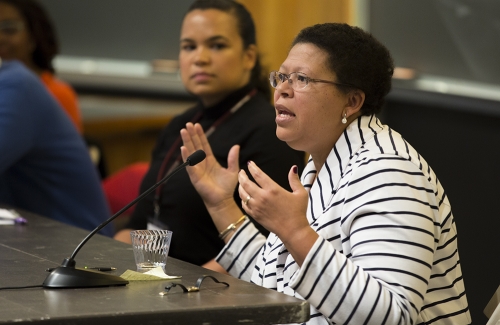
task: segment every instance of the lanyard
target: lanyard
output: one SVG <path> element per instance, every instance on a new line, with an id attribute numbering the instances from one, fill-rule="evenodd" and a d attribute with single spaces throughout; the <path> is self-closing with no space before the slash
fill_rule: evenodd
<path id="1" fill-rule="evenodd" d="M 172 159 L 174 152 L 178 150 L 182 139 L 180 135 L 179 135 L 166 154 L 164 160 L 163 160 L 157 176 L 157 182 L 161 180 L 165 176 L 169 174 L 181 163 L 182 157 L 180 154 L 177 156 L 167 172 L 165 172 L 165 168 Z M 257 93 L 257 89 L 253 89 L 230 109 L 215 121 L 204 134 L 208 137 L 215 132 L 216 128 L 234 113 Z M 154 199 L 154 219 L 158 220 L 159 216 L 161 193 L 164 183 L 156 188 Z M 194 123 L 198 122 L 201 118 L 204 112 L 200 110 L 190 122 Z"/>

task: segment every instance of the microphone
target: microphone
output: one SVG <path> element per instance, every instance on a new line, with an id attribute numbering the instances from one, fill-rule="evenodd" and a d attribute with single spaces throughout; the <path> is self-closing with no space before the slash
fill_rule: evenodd
<path id="1" fill-rule="evenodd" d="M 187 166 L 193 166 L 204 160 L 207 154 L 202 150 L 197 150 L 186 159 L 186 162 L 180 165 L 150 188 L 136 198 L 88 234 L 76 248 L 70 257 L 65 258 L 60 266 L 54 269 L 46 278 L 42 285 L 45 288 L 74 288 L 97 287 L 125 285 L 130 282 L 118 276 L 107 274 L 86 269 L 75 268 L 76 264 L 74 259 L 76 255 L 83 246 L 92 236 L 133 205 L 145 197 L 179 171 Z"/>

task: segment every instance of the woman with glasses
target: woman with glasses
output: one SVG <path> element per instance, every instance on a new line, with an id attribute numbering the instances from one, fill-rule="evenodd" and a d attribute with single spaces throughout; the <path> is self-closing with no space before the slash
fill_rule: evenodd
<path id="1" fill-rule="evenodd" d="M 79 132 L 82 133 L 82 121 L 76 94 L 69 85 L 55 77 L 55 71 L 52 61 L 59 50 L 55 30 L 45 10 L 35 0 L 0 0 L 0 57 L 4 60 L 18 60 L 39 76 L 46 87 L 66 112 Z"/>
<path id="2" fill-rule="evenodd" d="M 182 159 L 180 152 L 181 140 L 179 132 L 189 122 L 199 123 L 205 131 L 212 146 L 214 159 L 224 166 L 226 162 L 230 148 L 238 144 L 241 148 L 239 161 L 242 165 L 251 160 L 256 162 L 282 186 L 289 187 L 286 173 L 281 172 L 295 164 L 302 170 L 305 160 L 304 153 L 293 150 L 277 138 L 275 133 L 274 110 L 270 102 L 270 89 L 267 76 L 262 74 L 257 51 L 255 27 L 251 16 L 244 6 L 234 1 L 226 0 L 200 0 L 193 3 L 184 17 L 181 30 L 179 59 L 181 79 L 186 89 L 198 99 L 198 104 L 172 120 L 161 134 L 154 150 L 150 167 L 142 182 L 141 192 L 147 190 L 179 164 Z M 223 270 L 213 260 L 224 245 L 208 212 L 185 171 L 181 171 L 137 205 L 126 228 L 115 235 L 115 239 L 130 242 L 130 229 L 159 228 L 173 230 L 173 235 L 169 252 L 170 256 L 215 270 Z M 238 197 L 237 184 L 233 182 L 231 192 L 232 201 Z M 240 216 L 243 209 L 237 206 Z M 257 225 L 266 234 L 265 229 Z"/>
<path id="3" fill-rule="evenodd" d="M 248 171 L 239 170 L 237 146 L 231 150 L 226 168 L 220 166 L 214 159 L 200 125 L 189 123 L 181 133 L 184 145 L 181 152 L 185 158 L 196 149 L 204 149 L 207 154 L 206 160 L 188 170 L 192 182 L 202 197 L 226 245 L 216 259 L 229 273 L 237 277 L 308 301 L 311 306 L 310 324 L 471 324 L 457 247 L 457 230 L 446 194 L 429 165 L 398 133 L 385 125 L 376 117 L 391 86 L 393 63 L 388 50 L 368 33 L 345 24 L 328 23 L 305 28 L 296 37 L 286 59 L 278 70 L 270 73 L 270 81 L 275 90 L 274 94 L 276 130 L 277 136 L 292 148 L 310 153 L 309 161 L 300 177 L 296 165 L 287 172 L 292 192 L 282 188 L 253 161 L 248 162 Z M 239 181 L 239 195 L 245 211 L 272 233 L 266 238 L 260 235 L 246 217 L 239 212 L 228 190 Z"/>

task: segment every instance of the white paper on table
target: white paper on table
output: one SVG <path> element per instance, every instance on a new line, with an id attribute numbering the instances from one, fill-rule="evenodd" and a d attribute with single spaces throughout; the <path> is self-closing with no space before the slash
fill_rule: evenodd
<path id="1" fill-rule="evenodd" d="M 0 209 L 0 219 L 15 219 L 20 216 L 15 212 L 14 211 L 1 208 Z"/>
<path id="2" fill-rule="evenodd" d="M 127 270 L 120 276 L 124 279 L 130 281 L 140 281 L 163 280 L 178 279 L 182 276 L 172 276 L 165 274 L 161 266 L 157 266 L 159 267 L 154 268 L 147 272 L 143 273 L 131 270 Z"/>

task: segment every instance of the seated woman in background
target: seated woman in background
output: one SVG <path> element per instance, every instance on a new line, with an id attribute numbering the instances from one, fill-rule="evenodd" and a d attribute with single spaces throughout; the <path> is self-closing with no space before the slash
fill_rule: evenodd
<path id="1" fill-rule="evenodd" d="M 271 72 L 270 81 L 275 90 L 274 97 L 278 137 L 294 149 L 310 152 L 310 158 L 300 179 L 297 166 L 291 167 L 288 173 L 291 192 L 281 187 L 255 162 L 249 161 L 248 171 L 238 170 L 238 147 L 231 149 L 225 169 L 218 164 L 200 125 L 189 123 L 181 133 L 184 145 L 181 150 L 184 159 L 197 149 L 202 149 L 208 154 L 205 160 L 187 170 L 193 184 L 201 196 L 217 228 L 225 238 L 226 245 L 215 260 L 230 273 L 237 277 L 308 301 L 312 308 L 309 324 L 434 324 L 462 325 L 471 323 L 457 246 L 457 229 L 445 191 L 427 162 L 395 131 L 385 125 L 376 117 L 391 86 L 393 63 L 389 51 L 368 33 L 345 24 L 326 23 L 303 29 L 294 40 L 288 56 L 278 71 Z M 246 213 L 271 232 L 266 240 L 241 213 L 232 195 L 234 185 L 239 182 L 239 199 Z"/>
<path id="2" fill-rule="evenodd" d="M 214 158 L 222 165 L 227 161 L 229 149 L 235 145 L 241 146 L 240 164 L 244 165 L 251 160 L 256 162 L 281 185 L 288 188 L 287 176 L 282 170 L 296 164 L 302 170 L 305 160 L 304 153 L 293 150 L 277 138 L 275 133 L 274 110 L 270 102 L 270 89 L 267 77 L 262 74 L 257 52 L 255 27 L 250 13 L 238 2 L 227 0 L 200 0 L 193 3 L 184 18 L 181 31 L 179 62 L 182 81 L 187 90 L 198 98 L 199 103 L 171 121 L 161 134 L 154 150 L 150 167 L 141 185 L 141 193 L 153 185 L 181 161 L 180 147 L 182 142 L 179 133 L 187 122 L 199 123 L 208 135 L 208 139 L 213 147 Z M 169 256 L 212 269 L 221 270 L 213 259 L 224 245 L 215 226 L 200 197 L 191 183 L 185 170 L 173 176 L 164 186 L 160 186 L 155 192 L 138 203 L 127 226 L 114 237 L 119 240 L 130 242 L 130 230 L 156 227 L 173 230 Z M 237 187 L 235 182 L 230 194 L 238 198 Z"/>
<path id="3" fill-rule="evenodd" d="M 45 10 L 34 0 L 0 0 L 0 56 L 4 60 L 18 59 L 39 76 L 48 89 L 67 113 L 78 131 L 82 134 L 82 121 L 76 94 L 70 86 L 54 76 L 55 71 L 52 62 L 59 50 L 55 30 Z"/>

